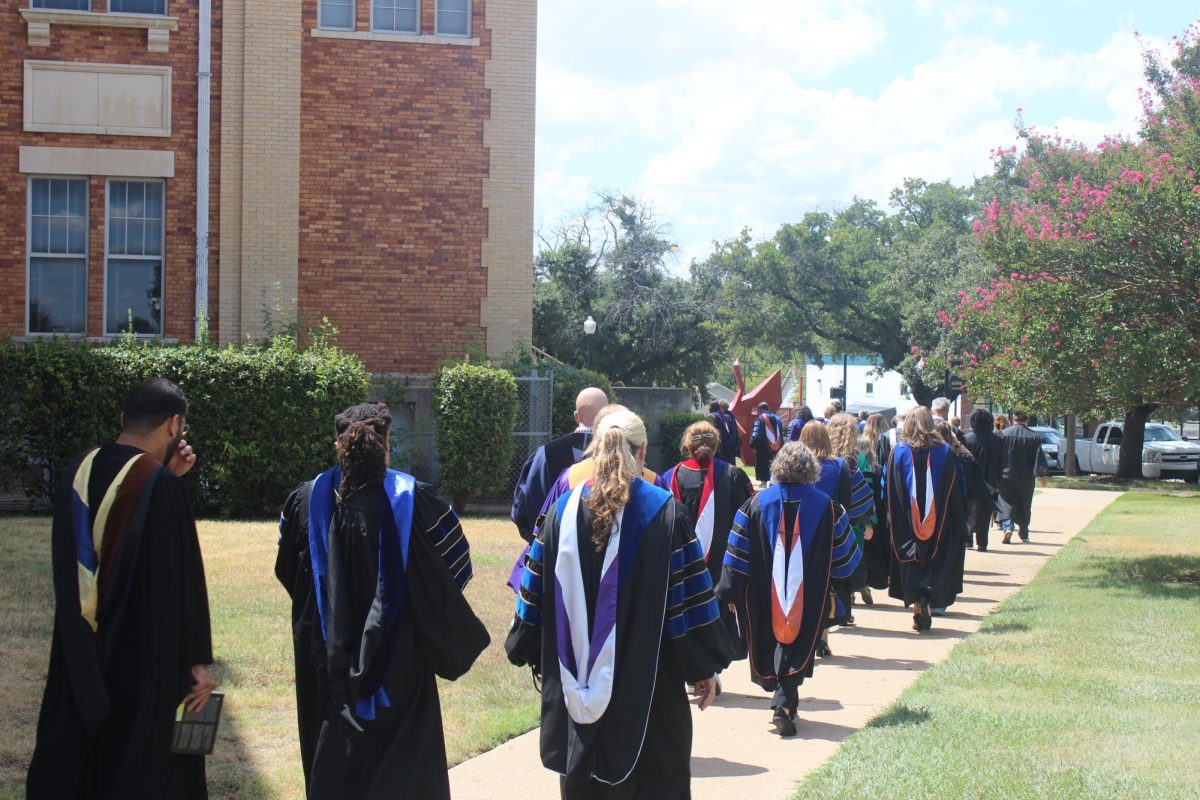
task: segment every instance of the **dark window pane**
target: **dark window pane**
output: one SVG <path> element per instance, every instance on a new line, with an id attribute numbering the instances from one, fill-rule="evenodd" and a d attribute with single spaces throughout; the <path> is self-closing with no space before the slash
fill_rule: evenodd
<path id="1" fill-rule="evenodd" d="M 166 14 L 166 0 L 110 0 L 109 11 L 121 13 Z"/>
<path id="2" fill-rule="evenodd" d="M 146 211 L 145 216 L 149 219 L 157 219 L 161 220 L 163 217 L 163 183 L 149 183 L 145 185 L 145 195 Z"/>
<path id="3" fill-rule="evenodd" d="M 374 29 L 380 31 L 390 32 L 395 30 L 395 13 L 391 9 L 377 8 L 374 12 L 373 25 Z"/>
<path id="4" fill-rule="evenodd" d="M 109 221 L 108 228 L 108 250 L 110 254 L 120 255 L 126 253 L 126 239 L 125 232 L 126 224 L 124 219 L 114 219 Z"/>
<path id="5" fill-rule="evenodd" d="M 347 29 L 354 29 L 353 8 L 349 3 L 331 2 L 327 0 L 322 0 L 319 12 L 319 26 L 324 28 Z"/>
<path id="6" fill-rule="evenodd" d="M 79 11 L 90 11 L 89 0 L 33 0 L 32 8 Z"/>
<path id="7" fill-rule="evenodd" d="M 85 329 L 86 297 L 86 269 L 84 260 L 77 258 L 31 258 L 29 272 L 29 333 L 83 333 Z"/>
<path id="8" fill-rule="evenodd" d="M 45 179 L 34 179 L 32 182 L 31 201 L 31 213 L 37 215 L 45 215 L 49 213 L 49 180 Z"/>
<path id="9" fill-rule="evenodd" d="M 469 34 L 468 15 L 464 13 L 439 11 L 437 17 L 437 34 L 465 36 Z"/>
<path id="10" fill-rule="evenodd" d="M 126 253 L 130 255 L 143 255 L 145 252 L 143 238 L 143 227 L 144 223 L 139 219 L 134 219 L 130 218 L 127 222 L 126 237 Z"/>
<path id="11" fill-rule="evenodd" d="M 109 215 L 116 217 L 124 217 L 126 214 L 126 188 L 127 184 L 123 182 L 111 182 L 109 185 Z"/>
<path id="12" fill-rule="evenodd" d="M 161 261 L 154 261 L 110 258 L 107 265 L 106 288 L 106 334 L 119 334 L 125 332 L 129 326 L 131 316 L 134 333 L 161 335 Z"/>
<path id="13" fill-rule="evenodd" d="M 64 254 L 68 252 L 67 247 L 67 229 L 68 231 L 67 219 L 63 217 L 51 217 L 49 229 L 49 245 L 46 252 Z"/>
<path id="14" fill-rule="evenodd" d="M 68 221 L 68 252 L 81 255 L 86 253 L 86 242 L 87 228 L 85 218 L 79 217 L 71 217 Z"/>
<path id="15" fill-rule="evenodd" d="M 73 180 L 69 182 L 69 212 L 72 216 L 82 218 L 86 217 L 86 205 L 87 189 L 86 182 L 82 180 Z"/>
<path id="16" fill-rule="evenodd" d="M 461 12 L 465 13 L 469 11 L 470 5 L 469 0 L 438 0 L 438 9 L 442 11 L 448 11 Z"/>
<path id="17" fill-rule="evenodd" d="M 395 29 L 398 32 L 413 33 L 418 33 L 417 15 L 415 10 L 398 10 L 395 15 Z"/>
<path id="18" fill-rule="evenodd" d="M 161 255 L 162 235 L 162 222 L 155 220 L 149 220 L 144 223 L 144 253 L 147 255 Z"/>
<path id="19" fill-rule="evenodd" d="M 145 216 L 144 195 L 144 190 L 145 184 L 138 182 L 131 182 L 127 184 L 127 206 L 126 215 L 130 218 L 141 218 Z"/>
<path id="20" fill-rule="evenodd" d="M 44 216 L 31 218 L 31 234 L 30 251 L 36 253 L 44 253 L 49 252 L 49 218 Z"/>
<path id="21" fill-rule="evenodd" d="M 52 180 L 50 183 L 50 213 L 53 215 L 67 215 L 69 211 L 68 192 L 69 182 L 65 180 Z"/>

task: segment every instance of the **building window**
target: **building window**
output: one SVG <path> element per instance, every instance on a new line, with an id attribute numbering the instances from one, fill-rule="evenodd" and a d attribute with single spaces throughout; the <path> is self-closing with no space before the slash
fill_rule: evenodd
<path id="1" fill-rule="evenodd" d="M 865 386 L 865 395 L 873 395 L 874 391 L 874 383 L 868 381 Z"/>
<path id="2" fill-rule="evenodd" d="M 86 320 L 87 232 L 87 180 L 80 178 L 31 178 L 29 188 L 28 333 L 85 333 Z"/>
<path id="3" fill-rule="evenodd" d="M 164 185 L 162 181 L 134 181 L 110 180 L 108 184 L 106 255 L 106 296 L 105 333 L 111 335 L 124 333 L 132 326 L 133 332 L 142 335 L 162 335 L 162 316 Z"/>
<path id="4" fill-rule="evenodd" d="M 139 14 L 166 15 L 166 0 L 109 0 L 109 11 L 113 13 L 124 13 Z"/>
<path id="5" fill-rule="evenodd" d="M 470 24 L 471 4 L 470 0 L 436 0 L 437 4 L 436 23 L 436 35 L 470 37 Z"/>
<path id="6" fill-rule="evenodd" d="M 318 27 L 324 29 L 351 31 L 355 29 L 355 13 L 354 0 L 319 0 L 318 11 Z"/>
<path id="7" fill-rule="evenodd" d="M 419 16 L 419 0 L 373 0 L 372 9 L 372 30 L 377 32 L 416 34 L 420 33 Z"/>
<path id="8" fill-rule="evenodd" d="M 32 0 L 32 8 L 37 9 L 46 9 L 76 11 L 90 11 L 90 0 Z"/>

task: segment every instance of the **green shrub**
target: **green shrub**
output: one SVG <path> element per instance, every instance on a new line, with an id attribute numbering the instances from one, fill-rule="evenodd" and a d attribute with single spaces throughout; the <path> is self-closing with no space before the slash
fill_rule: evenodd
<path id="1" fill-rule="evenodd" d="M 680 444 L 684 431 L 694 422 L 708 420 L 707 414 L 695 412 L 668 412 L 658 418 L 658 432 L 661 451 L 667 465 L 674 465 L 681 459 Z"/>
<path id="2" fill-rule="evenodd" d="M 553 404 L 552 413 L 554 438 L 572 432 L 577 426 L 574 416 L 576 398 L 579 392 L 588 387 L 594 387 L 602 389 L 612 402 L 614 396 L 609 379 L 599 372 L 562 365 L 551 366 L 553 373 Z"/>
<path id="3" fill-rule="evenodd" d="M 51 497 L 60 471 L 76 452 L 112 439 L 118 434 L 118 402 L 130 386 L 147 377 L 163 377 L 178 383 L 189 399 L 188 440 L 197 453 L 197 465 L 185 478 L 197 514 L 230 518 L 275 515 L 290 490 L 332 464 L 333 415 L 347 406 L 366 400 L 369 376 L 359 359 L 322 341 L 305 350 L 298 350 L 290 338 L 281 337 L 261 345 L 222 349 L 201 345 L 171 346 L 131 343 L 93 347 L 56 339 L 0 346 L 0 367 L 7 377 L 0 395 L 0 463 L 17 476 L 29 497 Z"/>
<path id="4" fill-rule="evenodd" d="M 469 499 L 475 494 L 497 491 L 505 487 L 509 477 L 518 398 L 517 383 L 510 373 L 502 369 L 475 363 L 462 362 L 440 366 L 433 381 L 434 407 L 441 488 L 460 512 L 464 510 Z"/>

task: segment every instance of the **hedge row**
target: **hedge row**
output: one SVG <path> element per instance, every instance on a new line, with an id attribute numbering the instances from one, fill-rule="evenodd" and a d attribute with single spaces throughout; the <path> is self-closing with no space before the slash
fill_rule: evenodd
<path id="1" fill-rule="evenodd" d="M 461 514 L 472 495 L 508 489 L 518 397 L 516 381 L 508 371 L 478 363 L 460 362 L 441 366 L 435 374 L 433 384 L 436 437 L 441 476 L 440 487 Z"/>
<path id="2" fill-rule="evenodd" d="M 189 399 L 189 441 L 198 453 L 197 465 L 186 477 L 197 514 L 227 518 L 274 516 L 289 491 L 332 463 L 333 416 L 345 407 L 366 400 L 370 377 L 358 358 L 322 341 L 302 351 L 289 339 L 280 337 L 262 345 L 220 349 L 206 345 L 166 346 L 128 342 L 96 347 L 54 339 L 0 345 L 0 373 L 6 377 L 0 388 L 0 464 L 31 498 L 51 498 L 59 473 L 77 451 L 114 439 L 118 432 L 118 404 L 127 389 L 145 377 L 163 377 L 178 383 Z"/>
<path id="3" fill-rule="evenodd" d="M 706 414 L 694 412 L 670 412 L 658 417 L 658 429 L 660 448 L 664 458 L 664 463 L 669 466 L 677 463 L 683 458 L 680 443 L 684 433 L 692 423 L 709 419 Z"/>

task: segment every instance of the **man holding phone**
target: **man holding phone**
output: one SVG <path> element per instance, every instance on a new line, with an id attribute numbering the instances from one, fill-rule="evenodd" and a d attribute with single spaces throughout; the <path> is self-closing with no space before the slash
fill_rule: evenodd
<path id="1" fill-rule="evenodd" d="M 77 456 L 65 472 L 55 500 L 51 547 L 56 609 L 49 670 L 27 784 L 27 798 L 101 797 L 190 799 L 207 797 L 204 757 L 171 754 L 173 723 L 181 700 L 191 712 L 203 709 L 216 685 L 208 666 L 213 661 L 206 582 L 193 515 L 181 479 L 197 460 L 186 440 L 187 400 L 176 385 L 164 379 L 147 379 L 130 390 L 121 403 L 121 433 L 117 440 Z"/>

